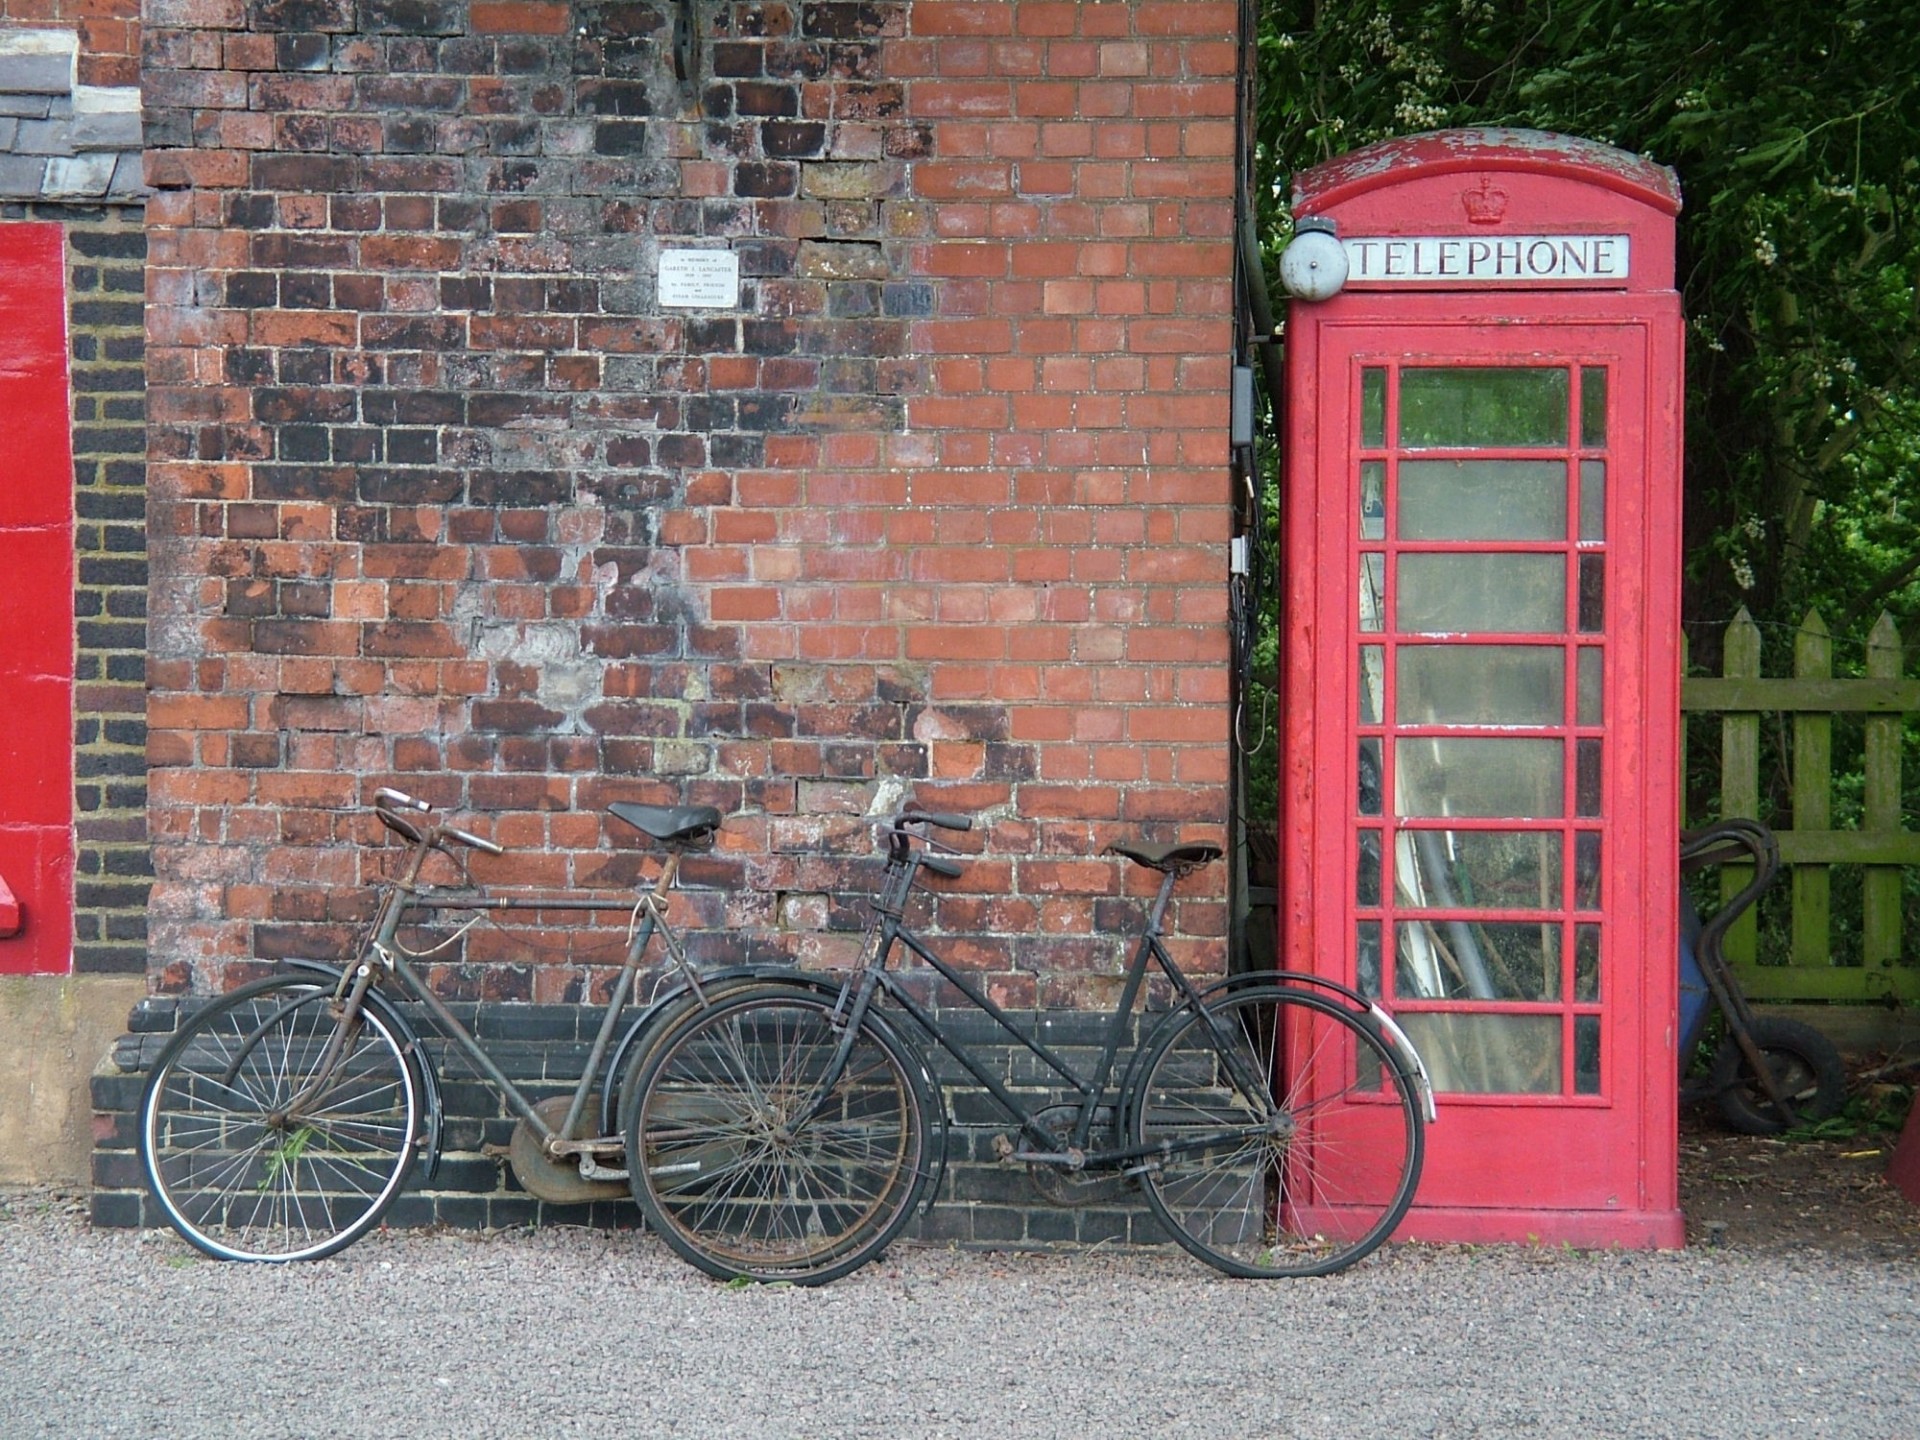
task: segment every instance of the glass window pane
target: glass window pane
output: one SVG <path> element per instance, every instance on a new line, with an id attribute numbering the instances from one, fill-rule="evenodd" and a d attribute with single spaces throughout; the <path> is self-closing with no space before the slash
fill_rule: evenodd
<path id="1" fill-rule="evenodd" d="M 1566 627 L 1566 561 L 1563 555 L 1501 554 L 1407 554 L 1400 557 L 1397 569 L 1396 625 L 1401 632 L 1448 633 L 1473 632 L 1512 633 L 1562 633 Z"/>
<path id="2" fill-rule="evenodd" d="M 1405 540 L 1565 540 L 1567 529 L 1567 468 L 1559 461 L 1467 459 L 1463 460 L 1404 460 L 1398 467 L 1396 534 Z"/>
<path id="3" fill-rule="evenodd" d="M 1574 1021 L 1575 1059 L 1575 1093 L 1583 1095 L 1597 1095 L 1602 1093 L 1600 1029 L 1601 1017 L 1596 1015 L 1580 1015 Z"/>
<path id="4" fill-rule="evenodd" d="M 1382 997 L 1381 980 L 1381 922 L 1377 920 L 1361 920 L 1356 923 L 1356 988 L 1369 999 Z"/>
<path id="5" fill-rule="evenodd" d="M 1581 444 L 1594 449 L 1607 445 L 1607 428 L 1606 424 L 1608 371 L 1603 367 L 1583 367 L 1581 373 Z"/>
<path id="6" fill-rule="evenodd" d="M 1587 460 L 1580 463 L 1580 525 L 1579 540 L 1589 542 L 1599 542 L 1605 540 L 1606 482 L 1606 463 L 1599 460 Z"/>
<path id="7" fill-rule="evenodd" d="M 1561 725 L 1565 719 L 1564 650 L 1540 645 L 1404 645 L 1397 650 L 1396 720 L 1402 725 L 1448 724 Z"/>
<path id="8" fill-rule="evenodd" d="M 1561 1092 L 1561 1022 L 1558 1016 L 1498 1015 L 1399 1011 L 1395 1016 L 1421 1055 L 1437 1090 L 1454 1093 L 1516 1093 L 1555 1094 Z"/>
<path id="9" fill-rule="evenodd" d="M 1578 651 L 1577 700 L 1577 723 L 1584 725 L 1600 725 L 1604 719 L 1603 692 L 1603 651 L 1596 647 L 1584 647 Z"/>
<path id="10" fill-rule="evenodd" d="M 1548 739 L 1422 737 L 1395 741 L 1397 813 L 1407 817 L 1556 818 L 1564 812 L 1564 744 Z"/>
<path id="11" fill-rule="evenodd" d="M 1462 920 L 1406 921 L 1396 926 L 1398 945 L 1395 993 L 1404 998 L 1498 1001 L 1557 1000 L 1560 986 L 1560 926 L 1556 923 L 1480 922 Z"/>
<path id="12" fill-rule="evenodd" d="M 1466 831 L 1407 830 L 1399 833 L 1395 870 L 1397 903 L 1406 908 L 1493 909 L 1555 909 L 1560 904 L 1562 839 L 1560 832 Z"/>
<path id="13" fill-rule="evenodd" d="M 1407 448 L 1454 446 L 1565 446 L 1568 433 L 1569 380 L 1565 368 L 1403 368 L 1399 388 L 1399 442 Z"/>
<path id="14" fill-rule="evenodd" d="M 1384 653 L 1382 647 L 1375 645 L 1360 646 L 1360 663 L 1358 709 L 1360 724 L 1378 724 L 1382 721 L 1384 694 Z"/>
<path id="15" fill-rule="evenodd" d="M 1602 838 L 1599 832 L 1583 831 L 1577 834 L 1575 842 L 1575 907 L 1584 910 L 1598 910 L 1602 902 Z"/>
<path id="16" fill-rule="evenodd" d="M 1364 908 L 1380 905 L 1381 887 L 1381 832 L 1369 829 L 1359 831 L 1356 882 L 1356 903 Z"/>
<path id="17" fill-rule="evenodd" d="M 1381 814 L 1383 805 L 1382 786 L 1382 741 L 1378 737 L 1361 739 L 1359 743 L 1358 814 L 1376 816 Z"/>
<path id="18" fill-rule="evenodd" d="M 1384 556 L 1376 553 L 1365 553 L 1360 556 L 1359 583 L 1359 627 L 1362 631 L 1377 632 L 1383 630 L 1384 578 Z"/>
<path id="19" fill-rule="evenodd" d="M 1601 998 L 1600 954 L 1600 925 L 1584 923 L 1575 925 L 1575 1000 L 1581 1002 L 1598 1002 Z"/>
<path id="20" fill-rule="evenodd" d="M 1583 738 L 1576 741 L 1577 762 L 1576 815 L 1583 817 L 1599 817 L 1602 812 L 1602 741 L 1597 738 Z"/>
<path id="21" fill-rule="evenodd" d="M 1602 633 L 1605 628 L 1605 586 L 1604 555 L 1588 554 L 1579 556 L 1579 630 L 1583 633 Z"/>
<path id="22" fill-rule="evenodd" d="M 1386 373 L 1384 369 L 1370 367 L 1362 370 L 1362 402 L 1361 437 L 1363 446 L 1380 449 L 1385 443 Z"/>
<path id="23" fill-rule="evenodd" d="M 1385 463 L 1380 461 L 1362 462 L 1360 469 L 1361 491 L 1361 539 L 1379 540 L 1385 537 Z"/>

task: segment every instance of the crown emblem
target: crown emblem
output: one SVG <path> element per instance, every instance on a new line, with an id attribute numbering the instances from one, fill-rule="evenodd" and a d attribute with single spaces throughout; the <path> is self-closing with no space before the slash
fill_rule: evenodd
<path id="1" fill-rule="evenodd" d="M 1463 191 L 1461 198 L 1469 220 L 1473 225 L 1497 225 L 1503 220 L 1508 200 L 1506 192 L 1493 185 L 1490 177 L 1483 177 L 1477 190 Z"/>

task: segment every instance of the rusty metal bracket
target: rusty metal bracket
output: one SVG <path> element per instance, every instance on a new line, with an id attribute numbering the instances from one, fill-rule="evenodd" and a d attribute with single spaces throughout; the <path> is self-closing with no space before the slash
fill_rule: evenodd
<path id="1" fill-rule="evenodd" d="M 672 46 L 675 78 L 683 85 L 691 87 L 698 86 L 698 67 L 700 52 L 698 19 L 695 0 L 678 0 L 672 25 Z"/>

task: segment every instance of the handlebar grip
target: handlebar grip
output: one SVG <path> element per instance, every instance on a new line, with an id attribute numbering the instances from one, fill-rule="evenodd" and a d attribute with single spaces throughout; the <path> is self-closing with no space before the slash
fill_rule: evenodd
<path id="1" fill-rule="evenodd" d="M 922 853 L 919 858 L 920 867 L 949 878 L 957 877 L 962 874 L 962 867 L 959 862 L 932 855 Z"/>
<path id="2" fill-rule="evenodd" d="M 389 787 L 380 787 L 375 792 L 376 805 L 383 803 L 424 813 L 433 809 L 430 803 Z"/>
<path id="3" fill-rule="evenodd" d="M 492 855 L 501 855 L 505 853 L 504 848 L 493 842 L 452 827 L 443 827 L 439 833 L 444 837 Z"/>
<path id="4" fill-rule="evenodd" d="M 901 816 L 901 822 L 918 822 L 950 830 L 970 831 L 972 824 L 971 817 L 939 812 L 912 812 Z"/>

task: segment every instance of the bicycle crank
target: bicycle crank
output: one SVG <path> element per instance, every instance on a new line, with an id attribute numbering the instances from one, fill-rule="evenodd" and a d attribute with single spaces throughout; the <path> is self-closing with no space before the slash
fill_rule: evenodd
<path id="1" fill-rule="evenodd" d="M 1112 1169 L 1086 1169 L 1080 1152 L 1071 1149 L 1069 1144 L 1079 1107 L 1062 1104 L 1041 1112 L 1036 1117 L 1060 1147 L 1054 1151 L 1017 1150 L 1009 1143 L 1000 1159 L 1026 1163 L 1030 1183 L 1043 1200 L 1057 1207 L 1072 1208 L 1111 1202 L 1125 1193 L 1133 1183 L 1129 1177 Z"/>

